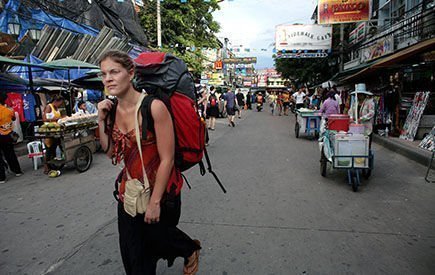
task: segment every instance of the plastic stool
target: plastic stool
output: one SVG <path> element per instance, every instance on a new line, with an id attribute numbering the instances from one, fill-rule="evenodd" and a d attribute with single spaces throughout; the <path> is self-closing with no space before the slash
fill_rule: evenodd
<path id="1" fill-rule="evenodd" d="M 40 141 L 32 141 L 27 144 L 28 153 L 28 157 L 33 159 L 34 169 L 35 170 L 39 169 L 38 168 L 38 159 L 43 158 L 44 156 L 45 147 L 43 143 Z"/>

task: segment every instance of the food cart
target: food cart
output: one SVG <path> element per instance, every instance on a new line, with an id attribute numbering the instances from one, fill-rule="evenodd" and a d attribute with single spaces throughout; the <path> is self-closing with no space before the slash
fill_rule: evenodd
<path id="1" fill-rule="evenodd" d="M 299 138 L 300 133 L 304 133 L 308 135 L 311 135 L 315 137 L 318 137 L 320 132 L 320 127 L 321 119 L 322 115 L 318 111 L 309 109 L 301 108 L 296 111 L 295 135 L 297 139 L 298 138 Z"/>
<path id="2" fill-rule="evenodd" d="M 46 123 L 38 128 L 35 129 L 35 137 L 39 139 L 52 138 L 59 138 L 61 141 L 61 156 L 57 156 L 47 163 L 50 168 L 58 170 L 62 168 L 67 162 L 73 162 L 75 167 L 78 172 L 84 172 L 89 169 L 93 159 L 91 154 L 96 153 L 95 130 L 98 126 L 97 121 L 97 114 L 92 115 L 83 115 L 63 118 L 57 122 Z"/>
<path id="3" fill-rule="evenodd" d="M 368 179 L 374 166 L 374 155 L 370 148 L 370 140 L 369 136 L 365 134 L 365 126 L 361 124 L 351 124 L 350 115 L 338 114 L 328 116 L 327 121 L 326 129 L 319 140 L 319 145 L 321 153 L 320 166 L 320 172 L 322 176 L 326 176 L 328 163 L 332 163 L 332 168 L 337 169 L 343 169 L 347 170 L 347 174 L 348 182 L 354 192 L 358 191 L 361 181 L 361 176 Z M 355 112 L 353 117 L 355 121 L 358 121 L 358 97 L 358 92 L 369 93 L 365 91 L 365 87 L 359 90 L 357 86 L 354 92 L 350 94 L 354 96 Z"/>
<path id="4" fill-rule="evenodd" d="M 323 177 L 326 177 L 328 163 L 330 163 L 334 169 L 343 169 L 347 170 L 347 174 L 348 184 L 352 186 L 352 191 L 357 192 L 361 182 L 361 176 L 367 179 L 370 177 L 374 164 L 374 157 L 373 153 L 369 148 L 369 137 L 362 134 L 356 134 L 345 132 L 339 132 L 327 130 L 322 134 L 319 145 L 321 151 L 320 168 L 320 172 Z"/>

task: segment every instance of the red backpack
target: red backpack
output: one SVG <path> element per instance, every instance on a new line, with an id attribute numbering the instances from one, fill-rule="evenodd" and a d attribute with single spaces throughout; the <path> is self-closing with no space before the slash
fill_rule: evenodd
<path id="1" fill-rule="evenodd" d="M 211 94 L 209 98 L 210 102 L 210 106 L 212 107 L 215 107 L 217 104 L 217 99 L 216 95 L 212 94 L 212 96 Z"/>
<path id="2" fill-rule="evenodd" d="M 148 129 L 153 129 L 153 123 L 151 113 L 151 104 L 154 99 L 159 99 L 163 101 L 171 114 L 173 120 L 175 135 L 175 166 L 182 172 L 198 164 L 200 165 L 201 175 L 205 175 L 205 168 L 202 160 L 205 155 L 209 172 L 213 175 L 224 192 L 227 192 L 214 172 L 211 167 L 211 164 L 205 146 L 205 131 L 206 125 L 199 115 L 197 105 L 195 85 L 192 77 L 188 71 L 187 66 L 182 60 L 168 53 L 156 52 L 146 52 L 139 55 L 134 61 L 136 66 L 135 79 L 135 86 L 139 91 L 144 90 L 148 93 L 141 105 L 142 123 L 142 139 L 146 139 Z"/>

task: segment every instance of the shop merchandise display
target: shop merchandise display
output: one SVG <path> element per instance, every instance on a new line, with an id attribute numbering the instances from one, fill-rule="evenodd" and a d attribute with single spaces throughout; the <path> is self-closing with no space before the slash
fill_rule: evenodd
<path id="1" fill-rule="evenodd" d="M 401 133 L 400 138 L 403 139 L 413 141 L 416 135 L 421 118 L 427 104 L 429 97 L 430 92 L 417 92 L 412 103 L 412 107 L 408 114 L 405 124 Z"/>
<path id="2" fill-rule="evenodd" d="M 435 135 L 434 137 L 435 131 L 435 126 L 434 126 L 429 134 L 423 139 L 419 145 L 420 148 L 427 150 L 431 152 L 435 150 L 435 141 L 434 143 Z"/>

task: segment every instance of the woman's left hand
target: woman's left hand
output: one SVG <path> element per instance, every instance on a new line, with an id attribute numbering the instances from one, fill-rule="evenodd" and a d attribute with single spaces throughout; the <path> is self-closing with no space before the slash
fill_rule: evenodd
<path id="1" fill-rule="evenodd" d="M 144 222 L 150 224 L 157 223 L 158 223 L 160 219 L 160 203 L 154 203 L 150 201 L 147 207 L 144 220 L 146 221 Z"/>

